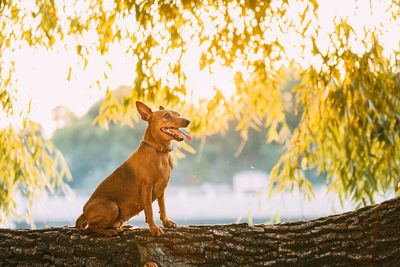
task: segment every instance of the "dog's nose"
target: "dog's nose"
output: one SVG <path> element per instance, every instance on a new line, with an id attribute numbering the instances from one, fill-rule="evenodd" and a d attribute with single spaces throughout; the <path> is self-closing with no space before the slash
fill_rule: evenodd
<path id="1" fill-rule="evenodd" d="M 186 119 L 184 121 L 187 127 L 190 123 L 190 120 Z"/>

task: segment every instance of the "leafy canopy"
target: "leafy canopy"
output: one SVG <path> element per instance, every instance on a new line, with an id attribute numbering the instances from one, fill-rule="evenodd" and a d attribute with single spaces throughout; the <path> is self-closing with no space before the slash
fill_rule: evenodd
<path id="1" fill-rule="evenodd" d="M 120 45 L 136 58 L 136 78 L 128 95 L 117 100 L 109 89 L 96 121 L 104 127 L 110 119 L 130 124 L 132 119 L 137 120 L 134 103 L 137 99 L 156 104 L 161 104 L 183 111 L 192 120 L 191 131 L 199 136 L 226 131 L 229 121 L 239 120 L 236 128 L 246 140 L 248 128 L 268 128 L 267 142 L 285 142 L 287 150 L 272 172 L 271 190 L 283 190 L 288 184 L 312 195 L 311 185 L 301 170 L 316 168 L 325 174 L 330 188 L 342 196 L 364 204 L 372 202 L 374 193 L 393 189 L 400 170 L 399 157 L 400 112 L 399 46 L 386 50 L 382 45 L 385 23 L 355 28 L 348 19 L 336 17 L 328 27 L 321 27 L 323 18 L 318 14 L 318 0 L 259 1 L 255 0 L 203 1 L 186 0 L 176 1 L 120 1 L 69 1 L 39 0 L 30 5 L 23 1 L 0 1 L 1 30 L 0 35 L 1 60 L 0 87 L 0 99 L 3 105 L 3 114 L 11 115 L 13 90 L 12 63 L 5 56 L 18 46 L 25 45 L 50 48 L 60 42 L 72 43 L 86 67 L 88 55 L 96 50 L 105 55 L 111 46 Z M 15 132 L 6 127 L 1 129 L 1 135 L 14 137 L 0 144 L 3 167 L 8 157 L 13 163 L 6 171 L 2 170 L 2 190 L 9 190 L 17 183 L 14 177 L 19 177 L 22 188 L 36 187 L 41 176 L 44 181 L 54 181 L 54 173 L 46 172 L 34 176 L 27 171 L 34 162 L 42 164 L 51 151 L 43 150 L 39 158 L 25 165 L 20 165 L 21 158 L 34 159 L 34 144 L 26 143 L 25 128 Z M 219 65 L 235 71 L 235 92 L 228 96 L 219 88 L 214 88 L 214 97 L 193 103 L 186 70 L 182 60 L 195 47 L 202 52 L 192 63 L 212 73 Z M 302 82 L 294 90 L 298 111 L 303 113 L 301 122 L 292 134 L 286 122 L 285 112 L 288 108 L 287 96 L 280 90 L 290 72 L 296 74 Z M 398 28 L 399 1 L 369 1 L 372 13 L 376 3 L 383 5 L 386 12 L 383 17 Z M 24 147 L 22 156 L 16 156 L 14 144 Z M 0 203 L 5 208 L 12 200 L 8 197 Z M 356 18 L 361 9 L 354 9 Z M 352 6 L 360 1 L 351 1 Z"/>

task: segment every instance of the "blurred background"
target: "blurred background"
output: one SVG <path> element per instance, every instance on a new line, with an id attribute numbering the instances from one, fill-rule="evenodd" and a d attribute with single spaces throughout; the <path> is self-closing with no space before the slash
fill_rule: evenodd
<path id="1" fill-rule="evenodd" d="M 283 145 L 275 142 L 267 143 L 265 139 L 266 130 L 249 130 L 247 143 L 240 149 L 243 140 L 239 132 L 235 131 L 233 125 L 238 122 L 233 122 L 229 130 L 224 133 L 194 139 L 190 144 L 196 153 L 186 152 L 184 158 L 179 159 L 174 169 L 166 194 L 167 211 L 170 218 L 180 225 L 213 224 L 222 224 L 240 222 L 247 222 L 252 224 L 281 222 L 291 220 L 306 220 L 352 210 L 357 206 L 348 200 L 341 203 L 336 195 L 327 192 L 325 176 L 312 169 L 305 173 L 312 183 L 315 191 L 315 198 L 306 201 L 302 192 L 288 188 L 279 194 L 269 197 L 268 193 L 269 173 L 284 151 Z M 57 106 L 52 111 L 52 121 L 53 125 L 51 140 L 64 156 L 72 175 L 72 180 L 68 181 L 63 191 L 53 195 L 48 191 L 43 193 L 34 202 L 30 211 L 32 222 L 27 222 L 24 218 L 5 222 L 3 227 L 26 227 L 73 226 L 85 203 L 98 184 L 122 163 L 135 151 L 142 139 L 147 123 L 140 121 L 132 127 L 115 123 L 108 124 L 108 130 L 93 124 L 93 120 L 97 117 L 103 98 L 92 105 L 84 115 L 78 116 L 65 106 Z M 294 116 L 290 111 L 286 114 L 290 129 L 296 129 L 301 115 Z M 129 223 L 139 227 L 146 226 L 143 212 L 138 216 L 133 218 Z M 20 196 L 18 206 L 21 213 L 28 207 L 25 199 Z M 128 86 L 120 86 L 113 92 L 118 96 L 129 90 Z M 286 85 L 285 91 L 289 94 L 292 88 L 299 81 L 291 80 Z M 378 201 L 392 197 L 393 192 L 383 197 L 379 196 Z M 154 214 L 158 214 L 158 205 L 154 202 Z M 156 222 L 160 224 L 159 217 L 155 216 Z"/>
<path id="2" fill-rule="evenodd" d="M 180 225 L 245 222 L 253 223 L 273 223 L 291 220 L 305 220 L 346 211 L 394 197 L 400 175 L 400 1 L 299 0 L 281 1 L 240 0 L 218 1 L 110 1 L 95 0 L 79 1 L 12 1 L 0 1 L 0 227 L 35 227 L 73 225 L 83 206 L 97 185 L 133 153 L 142 139 L 147 124 L 138 119 L 134 103 L 139 99 L 156 108 L 161 105 L 178 111 L 192 121 L 189 129 L 195 139 L 188 145 L 177 144 L 173 153 L 175 166 L 166 194 L 167 214 Z M 137 226 L 145 226 L 142 212 L 129 223 Z"/>

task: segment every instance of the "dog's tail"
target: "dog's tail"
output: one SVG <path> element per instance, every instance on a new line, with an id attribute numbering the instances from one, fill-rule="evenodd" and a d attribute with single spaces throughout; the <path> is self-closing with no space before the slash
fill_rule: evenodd
<path id="1" fill-rule="evenodd" d="M 86 219 L 84 215 L 85 214 L 81 214 L 76 221 L 75 227 L 78 228 L 82 229 L 86 228 L 88 224 Z"/>

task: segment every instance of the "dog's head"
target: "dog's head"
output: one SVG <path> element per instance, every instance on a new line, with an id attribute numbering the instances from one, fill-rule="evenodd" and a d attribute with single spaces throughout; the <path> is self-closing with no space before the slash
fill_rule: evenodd
<path id="1" fill-rule="evenodd" d="M 136 106 L 139 113 L 142 119 L 143 120 L 148 122 L 148 127 L 150 131 L 153 138 L 161 142 L 174 140 L 179 141 L 183 141 L 184 139 L 190 142 L 192 139 L 192 137 L 178 128 L 185 128 L 191 123 L 188 119 L 181 117 L 179 113 L 174 111 L 165 109 L 163 106 L 160 106 L 158 111 L 153 111 L 146 105 L 140 101 L 136 101 Z"/>

